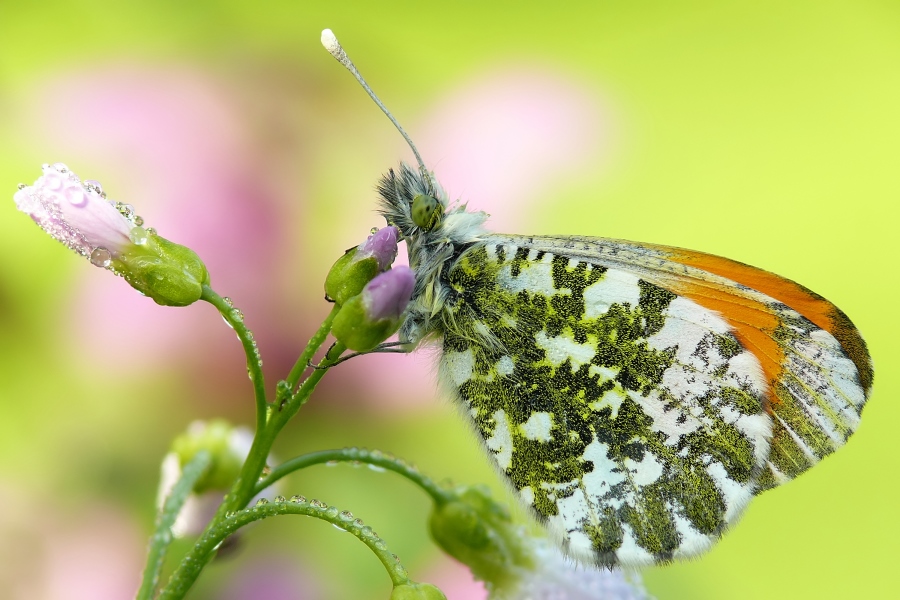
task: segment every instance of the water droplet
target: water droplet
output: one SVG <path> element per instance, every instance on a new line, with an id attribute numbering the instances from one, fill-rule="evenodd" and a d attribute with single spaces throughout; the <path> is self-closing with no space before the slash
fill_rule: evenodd
<path id="1" fill-rule="evenodd" d="M 408 578 L 408 572 L 403 566 L 398 564 L 394 568 L 394 572 L 399 578 L 406 579 Z"/>
<path id="2" fill-rule="evenodd" d="M 339 530 L 339 531 L 346 532 L 347 530 L 339 525 L 332 523 L 333 527 Z"/>
<path id="3" fill-rule="evenodd" d="M 23 183 L 19 183 L 18 185 L 17 183 L 17 189 L 21 190 L 29 186 Z"/>
<path id="4" fill-rule="evenodd" d="M 141 216 L 137 215 L 134 216 L 133 222 L 135 226 L 141 226 L 144 224 L 144 220 Z"/>
<path id="5" fill-rule="evenodd" d="M 355 526 L 360 528 L 364 527 L 364 522 L 360 519 L 358 518 L 354 520 L 354 524 Z"/>
<path id="6" fill-rule="evenodd" d="M 224 322 L 228 327 L 233 329 L 233 327 L 230 321 L 223 315 L 222 318 Z"/>
<path id="7" fill-rule="evenodd" d="M 88 201 L 88 198 L 84 191 L 81 187 L 73 187 L 65 188 L 64 195 L 70 204 L 76 207 L 82 207 L 86 205 Z"/>
<path id="8" fill-rule="evenodd" d="M 101 194 L 103 191 L 102 186 L 99 181 L 93 180 L 85 180 L 83 183 L 85 187 L 96 192 L 97 194 Z"/>
<path id="9" fill-rule="evenodd" d="M 224 304 L 230 308 L 233 308 L 234 304 L 232 299 L 231 298 L 226 296 L 222 298 Z"/>
<path id="10" fill-rule="evenodd" d="M 91 252 L 90 261 L 95 266 L 103 268 L 108 268 L 111 263 L 111 253 L 106 248 L 98 247 Z"/>
<path id="11" fill-rule="evenodd" d="M 336 518 L 339 512 L 339 509 L 333 506 L 329 506 L 325 512 L 325 516 L 329 518 Z"/>
<path id="12" fill-rule="evenodd" d="M 122 215 L 127 219 L 131 220 L 135 215 L 135 210 L 132 205 L 128 204 L 117 203 L 117 207 Z"/>
<path id="13" fill-rule="evenodd" d="M 231 310 L 231 315 L 234 320 L 238 322 L 243 322 L 244 316 L 240 309 L 235 308 Z M 251 340 L 253 339 L 252 332 L 248 332 L 247 337 Z"/>
<path id="14" fill-rule="evenodd" d="M 291 497 L 290 501 L 294 503 L 303 504 L 307 503 L 307 498 L 306 500 L 305 496 L 299 495 L 295 495 Z"/>
<path id="15" fill-rule="evenodd" d="M 350 521 L 354 519 L 352 512 L 348 511 L 343 511 L 339 513 L 339 518 L 344 521 Z"/>
<path id="16" fill-rule="evenodd" d="M 278 495 L 274 497 L 274 500 L 275 502 L 284 503 L 286 500 L 284 496 Z"/>
<path id="17" fill-rule="evenodd" d="M 147 228 L 147 232 L 149 236 L 153 236 L 157 235 L 157 232 L 155 228 L 149 227 L 151 228 Z"/>
<path id="18" fill-rule="evenodd" d="M 262 474 L 263 476 L 267 476 L 271 474 L 272 470 L 270 466 L 269 465 L 265 465 L 262 470 Z"/>
<path id="19" fill-rule="evenodd" d="M 129 237 L 131 241 L 135 244 L 140 245 L 145 245 L 148 239 L 147 231 L 143 227 L 136 226 L 131 229 L 129 233 Z"/>
<path id="20" fill-rule="evenodd" d="M 267 505 L 269 502 L 269 500 L 265 498 L 259 498 L 261 499 L 257 500 L 256 505 L 257 506 Z"/>
<path id="21" fill-rule="evenodd" d="M 378 539 L 373 542 L 373 544 L 376 548 L 377 549 L 382 551 L 386 549 L 386 545 L 383 540 L 379 539 Z"/>
<path id="22" fill-rule="evenodd" d="M 234 517 L 236 513 L 233 511 L 228 511 L 225 513 L 225 517 L 228 518 L 232 518 Z"/>
<path id="23" fill-rule="evenodd" d="M 377 472 L 385 472 L 385 468 L 382 467 L 374 464 L 369 463 L 367 465 L 370 470 Z"/>
<path id="24" fill-rule="evenodd" d="M 360 531 L 360 536 L 368 539 L 376 537 L 371 527 L 367 526 L 364 526 Z"/>
<path id="25" fill-rule="evenodd" d="M 325 466 L 329 467 L 333 467 L 338 465 L 340 461 L 336 460 L 330 460 L 325 463 Z"/>
<path id="26" fill-rule="evenodd" d="M 398 556 L 399 555 L 393 554 L 391 555 L 394 561 L 394 562 L 399 563 L 400 561 L 400 560 Z"/>
<path id="27" fill-rule="evenodd" d="M 370 230 L 370 235 L 372 235 L 376 234 L 379 230 L 379 228 L 377 227 L 372 227 Z"/>
<path id="28" fill-rule="evenodd" d="M 61 173 L 65 173 L 69 170 L 67 166 L 63 163 L 59 162 L 52 164 L 53 169 Z"/>
<path id="29" fill-rule="evenodd" d="M 369 453 L 369 457 L 374 460 L 380 460 L 384 458 L 384 454 L 379 450 L 375 449 L 376 450 L 371 450 Z"/>

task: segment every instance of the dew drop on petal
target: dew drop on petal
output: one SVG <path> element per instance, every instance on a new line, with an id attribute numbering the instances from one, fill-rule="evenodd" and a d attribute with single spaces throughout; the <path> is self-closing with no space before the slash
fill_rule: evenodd
<path id="1" fill-rule="evenodd" d="M 144 220 L 141 216 L 137 215 L 134 216 L 133 222 L 135 226 L 141 226 L 144 224 Z"/>
<path id="2" fill-rule="evenodd" d="M 59 162 L 52 164 L 53 169 L 54 169 L 59 172 L 62 173 L 68 172 L 68 168 L 66 164 Z"/>
<path id="3" fill-rule="evenodd" d="M 379 228 L 377 227 L 372 227 L 370 230 L 370 235 L 372 235 L 376 234 L 379 230 Z"/>
<path id="4" fill-rule="evenodd" d="M 65 189 L 64 194 L 70 204 L 76 207 L 82 207 L 86 205 L 88 201 L 87 195 L 81 187 L 69 187 Z"/>
<path id="5" fill-rule="evenodd" d="M 101 194 L 103 191 L 102 187 L 99 181 L 93 180 L 84 180 L 84 185 L 89 188 L 96 192 L 97 194 Z"/>
<path id="6" fill-rule="evenodd" d="M 108 268 L 111 263 L 111 253 L 105 247 L 97 247 L 91 252 L 90 261 L 95 266 L 103 268 Z"/>
<path id="7" fill-rule="evenodd" d="M 17 189 L 20 190 L 21 190 L 27 187 L 27 185 L 23 183 L 19 183 L 18 185 L 17 183 Z"/>
<path id="8" fill-rule="evenodd" d="M 139 226 L 136 226 L 131 229 L 129 233 L 129 238 L 133 243 L 139 245 L 143 245 L 147 243 L 148 237 L 147 230 Z"/>

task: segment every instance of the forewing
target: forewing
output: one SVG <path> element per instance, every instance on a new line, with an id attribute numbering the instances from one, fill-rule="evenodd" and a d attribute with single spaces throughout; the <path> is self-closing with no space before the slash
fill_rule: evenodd
<path id="1" fill-rule="evenodd" d="M 578 558 L 603 565 L 655 563 L 703 552 L 736 519 L 755 492 L 795 475 L 841 444 L 853 429 L 864 399 L 858 370 L 834 336 L 780 302 L 715 273 L 677 262 L 673 250 L 602 239 L 493 236 L 466 251 L 451 267 L 448 276 L 452 291 L 445 314 L 442 377 L 466 406 L 486 445 L 520 496 Z"/>

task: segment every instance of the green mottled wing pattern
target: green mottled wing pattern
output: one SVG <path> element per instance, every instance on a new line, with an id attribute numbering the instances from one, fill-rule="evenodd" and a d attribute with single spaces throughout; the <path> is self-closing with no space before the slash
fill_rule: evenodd
<path id="1" fill-rule="evenodd" d="M 578 250 L 566 249 L 566 240 L 493 236 L 471 246 L 454 261 L 445 278 L 452 293 L 443 310 L 441 376 L 471 417 L 477 431 L 516 492 L 575 558 L 601 565 L 642 565 L 695 555 L 707 549 L 741 513 L 767 470 L 773 424 L 767 393 L 769 388 L 757 358 L 740 342 L 721 315 L 669 290 L 664 278 L 652 276 L 660 268 L 655 259 L 643 261 L 604 255 L 600 240 L 577 239 Z"/>

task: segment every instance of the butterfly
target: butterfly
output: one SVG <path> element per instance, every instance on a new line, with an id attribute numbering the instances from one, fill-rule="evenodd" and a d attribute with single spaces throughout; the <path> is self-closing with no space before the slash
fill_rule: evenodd
<path id="1" fill-rule="evenodd" d="M 440 380 L 461 407 L 515 495 L 529 508 L 571 557 L 599 566 L 642 566 L 695 556 L 707 550 L 740 516 L 753 497 L 794 478 L 843 445 L 856 429 L 872 386 L 873 368 L 864 340 L 849 318 L 829 301 L 793 281 L 737 261 L 681 248 L 595 237 L 503 235 L 489 232 L 484 226 L 487 215 L 451 203 L 396 120 L 416 156 L 419 169 L 402 164 L 384 176 L 378 186 L 381 215 L 404 237 L 417 284 L 398 335 L 410 348 L 432 339 L 441 345 Z M 335 38 L 322 41 L 374 97 Z"/>

